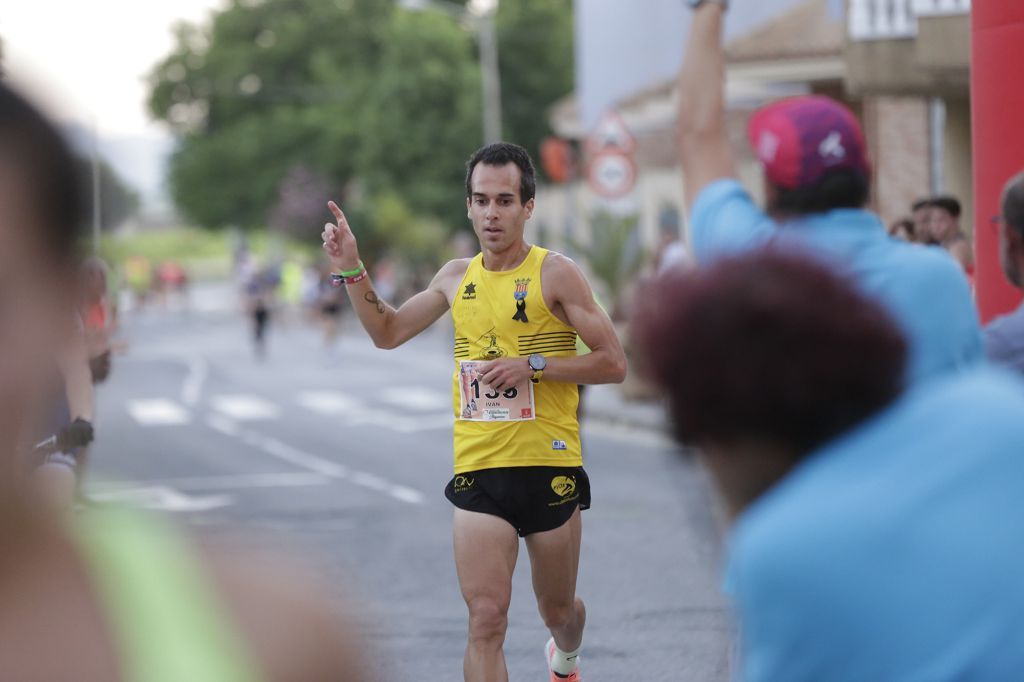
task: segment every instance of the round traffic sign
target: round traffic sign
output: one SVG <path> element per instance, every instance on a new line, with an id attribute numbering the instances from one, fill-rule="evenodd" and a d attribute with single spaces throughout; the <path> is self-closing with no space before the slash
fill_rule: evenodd
<path id="1" fill-rule="evenodd" d="M 619 150 L 610 149 L 596 153 L 590 161 L 588 168 L 588 176 L 589 184 L 596 193 L 608 199 L 619 199 L 630 193 L 635 186 L 637 171 L 635 163 L 631 155 Z"/>

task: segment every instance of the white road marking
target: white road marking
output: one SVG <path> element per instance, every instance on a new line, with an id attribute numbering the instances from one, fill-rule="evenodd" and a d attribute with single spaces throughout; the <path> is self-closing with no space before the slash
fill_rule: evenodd
<path id="1" fill-rule="evenodd" d="M 128 401 L 127 409 L 132 418 L 142 426 L 155 426 L 178 425 L 189 423 L 191 418 L 189 412 L 177 403 L 166 399 L 143 399 Z"/>
<path id="2" fill-rule="evenodd" d="M 208 364 L 202 356 L 196 355 L 191 358 L 188 363 L 188 374 L 182 386 L 181 397 L 183 403 L 189 407 L 193 407 L 198 404 L 202 392 L 202 388 L 208 374 Z"/>
<path id="3" fill-rule="evenodd" d="M 297 472 L 262 473 L 214 476 L 204 476 L 128 482 L 106 482 L 98 484 L 95 490 L 90 492 L 92 496 L 118 493 L 133 488 L 151 488 L 155 486 L 162 486 L 193 491 L 198 491 L 315 486 L 328 484 L 332 479 L 321 474 L 302 471 Z"/>
<path id="4" fill-rule="evenodd" d="M 383 401 L 403 408 L 423 411 L 444 409 L 446 407 L 450 408 L 452 404 L 452 398 L 450 394 L 415 386 L 413 387 L 389 387 L 379 392 L 379 398 Z"/>
<path id="5" fill-rule="evenodd" d="M 346 394 L 335 391 L 323 390 L 319 391 L 307 391 L 299 394 L 298 399 L 299 404 L 311 411 L 327 415 L 338 415 L 359 409 L 361 402 Z"/>
<path id="6" fill-rule="evenodd" d="M 229 495 L 190 496 L 167 486 L 157 485 L 95 493 L 92 498 L 104 502 L 114 502 L 147 509 L 175 512 L 187 512 L 206 511 L 227 506 L 232 503 L 232 499 Z"/>
<path id="7" fill-rule="evenodd" d="M 277 418 L 280 414 L 280 409 L 272 403 L 255 395 L 239 394 L 223 395 L 214 397 L 211 402 L 214 409 L 233 419 L 240 421 L 250 421 L 272 419 Z"/>
<path id="8" fill-rule="evenodd" d="M 304 451 L 272 437 L 243 429 L 230 420 L 223 417 L 213 416 L 206 420 L 208 426 L 276 458 L 309 472 L 305 476 L 315 475 L 318 479 L 302 479 L 292 480 L 280 478 L 292 475 L 286 474 L 264 474 L 255 476 L 246 481 L 236 481 L 241 477 L 226 477 L 228 484 L 235 480 L 238 487 L 254 487 L 254 483 L 260 483 L 259 487 L 272 487 L 276 485 L 312 485 L 324 479 L 346 480 L 358 486 L 382 493 L 407 504 L 423 504 L 425 497 L 421 492 L 403 485 L 395 484 L 378 475 L 363 471 L 353 470 L 339 463 Z M 187 488 L 186 482 L 179 480 L 178 484 Z M 196 479 L 201 486 L 204 479 Z"/>

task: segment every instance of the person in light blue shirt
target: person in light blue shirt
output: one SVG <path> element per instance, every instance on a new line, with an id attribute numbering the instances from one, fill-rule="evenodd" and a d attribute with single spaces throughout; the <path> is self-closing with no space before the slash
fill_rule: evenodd
<path id="1" fill-rule="evenodd" d="M 1007 181 L 1002 197 L 1002 213 L 998 220 L 1001 265 L 1007 280 L 1016 288 L 1024 288 L 1024 171 Z M 992 362 L 1010 367 L 1024 375 L 1024 302 L 1018 308 L 990 322 L 984 329 L 985 352 Z"/>
<path id="2" fill-rule="evenodd" d="M 903 388 L 908 345 L 887 309 L 816 260 L 777 249 L 721 258 L 704 269 L 662 277 L 640 296 L 633 333 L 653 378 L 664 390 L 679 439 L 695 447 L 723 497 L 733 522 L 727 560 L 731 596 L 739 623 L 742 657 L 737 677 L 746 682 L 1002 682 L 1024 678 L 1024 591 L 1021 587 L 1024 545 L 1024 384 L 1014 374 L 982 364 Z"/>
<path id="3" fill-rule="evenodd" d="M 910 341 L 910 382 L 970 366 L 983 358 L 980 324 L 967 280 L 959 266 L 942 249 L 911 245 L 890 238 L 878 217 L 863 208 L 868 204 L 871 172 L 863 133 L 853 114 L 840 103 L 821 96 L 796 97 L 771 104 L 753 115 L 749 129 L 751 143 L 765 170 L 767 210 L 760 209 L 737 180 L 725 124 L 723 85 L 724 62 L 721 35 L 725 0 L 697 1 L 680 81 L 680 151 L 691 215 L 690 228 L 695 259 L 701 263 L 771 242 L 806 249 L 852 277 L 861 287 L 886 305 Z"/>

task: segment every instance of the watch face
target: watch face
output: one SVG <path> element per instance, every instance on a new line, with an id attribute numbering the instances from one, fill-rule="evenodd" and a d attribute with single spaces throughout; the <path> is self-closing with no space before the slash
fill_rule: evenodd
<path id="1" fill-rule="evenodd" d="M 530 367 L 536 371 L 540 371 L 544 369 L 546 365 L 546 360 L 542 355 L 534 354 L 529 357 L 529 363 Z"/>

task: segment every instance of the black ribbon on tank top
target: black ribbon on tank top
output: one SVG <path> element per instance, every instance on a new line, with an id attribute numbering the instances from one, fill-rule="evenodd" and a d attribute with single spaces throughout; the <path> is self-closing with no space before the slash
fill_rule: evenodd
<path id="1" fill-rule="evenodd" d="M 516 306 L 517 310 L 512 319 L 515 321 L 519 321 L 525 323 L 529 322 L 526 312 L 526 301 L 524 296 L 524 298 L 516 300 Z"/>

